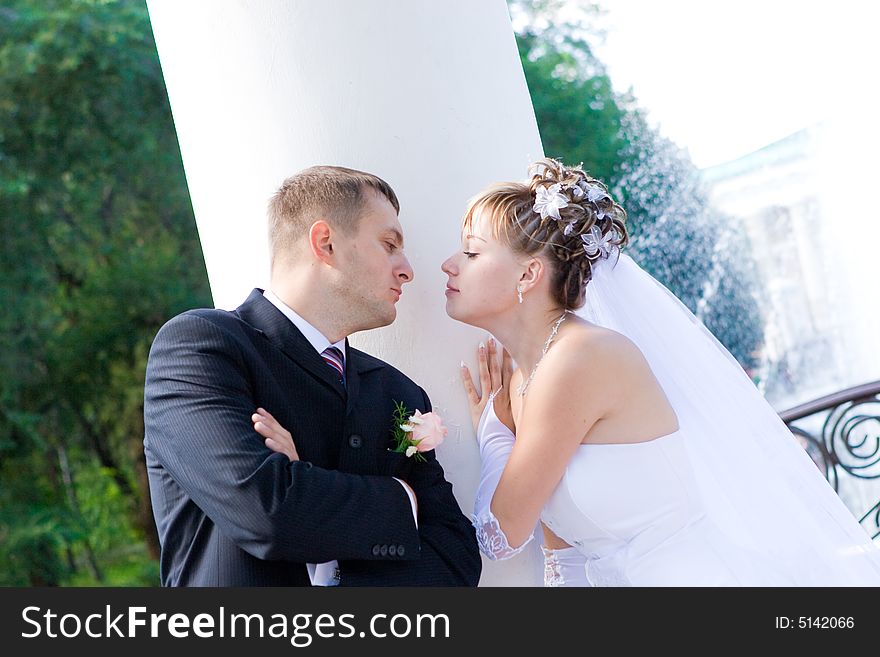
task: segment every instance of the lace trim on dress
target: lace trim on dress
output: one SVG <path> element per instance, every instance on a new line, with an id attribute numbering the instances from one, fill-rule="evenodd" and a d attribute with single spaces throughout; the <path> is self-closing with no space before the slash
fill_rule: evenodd
<path id="1" fill-rule="evenodd" d="M 544 587 L 589 587 L 594 585 L 587 576 L 586 566 L 588 559 L 576 546 L 552 549 L 542 546 L 542 550 L 544 557 Z"/>
<path id="2" fill-rule="evenodd" d="M 533 535 L 529 536 L 523 544 L 516 548 L 512 548 L 497 519 L 489 510 L 488 512 L 472 517 L 472 523 L 476 531 L 476 536 L 480 551 L 492 560 L 502 560 L 510 558 L 522 551 L 533 539 Z"/>
<path id="3" fill-rule="evenodd" d="M 541 547 L 544 557 L 544 587 L 560 587 L 564 586 L 565 582 L 562 572 L 561 565 L 555 550 L 548 549 L 543 546 Z"/>

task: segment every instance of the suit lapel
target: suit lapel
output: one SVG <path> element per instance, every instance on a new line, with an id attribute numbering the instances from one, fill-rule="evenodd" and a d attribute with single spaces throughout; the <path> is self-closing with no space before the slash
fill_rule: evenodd
<path id="1" fill-rule="evenodd" d="M 347 395 L 346 404 L 346 417 L 351 413 L 359 397 L 360 389 L 360 367 L 361 363 L 357 352 L 352 349 L 346 337 L 346 364 L 345 362 Z"/>
<path id="2" fill-rule="evenodd" d="M 263 290 L 254 289 L 246 301 L 235 310 L 241 319 L 262 333 L 280 350 L 289 358 L 319 381 L 332 389 L 344 399 L 346 398 L 346 389 L 339 381 L 337 376 L 311 344 L 288 318 L 263 296 Z M 346 371 L 348 376 L 349 366 L 347 362 Z M 349 400 L 351 396 L 351 389 L 349 388 Z"/>
<path id="3" fill-rule="evenodd" d="M 373 388 L 370 384 L 371 374 L 382 369 L 382 363 L 377 360 L 350 346 L 348 339 L 346 339 L 346 374 L 347 400 L 346 415 L 350 415 L 360 400 L 362 387 L 369 386 L 364 392 L 366 396 Z"/>

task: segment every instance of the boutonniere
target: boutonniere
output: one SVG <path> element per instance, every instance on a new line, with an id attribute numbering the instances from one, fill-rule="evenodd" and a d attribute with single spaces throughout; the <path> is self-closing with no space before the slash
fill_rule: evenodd
<path id="1" fill-rule="evenodd" d="M 411 416 L 403 402 L 395 402 L 394 423 L 392 431 L 396 444 L 392 452 L 403 453 L 408 457 L 413 457 L 422 462 L 427 461 L 422 453 L 433 449 L 442 443 L 448 431 L 439 415 L 433 412 L 423 414 L 417 410 Z"/>

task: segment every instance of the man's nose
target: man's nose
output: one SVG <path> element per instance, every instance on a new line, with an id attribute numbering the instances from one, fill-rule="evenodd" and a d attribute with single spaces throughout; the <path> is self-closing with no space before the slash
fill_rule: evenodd
<path id="1" fill-rule="evenodd" d="M 402 264 L 398 268 L 397 272 L 397 276 L 401 281 L 403 283 L 407 283 L 412 281 L 414 277 L 414 273 L 412 268 L 406 256 L 403 256 Z"/>

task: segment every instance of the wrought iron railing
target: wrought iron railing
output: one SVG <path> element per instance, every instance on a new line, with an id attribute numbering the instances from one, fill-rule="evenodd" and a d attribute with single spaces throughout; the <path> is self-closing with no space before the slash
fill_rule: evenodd
<path id="1" fill-rule="evenodd" d="M 795 436 L 800 438 L 806 449 L 835 490 L 840 492 L 841 477 L 865 480 L 880 480 L 880 381 L 875 381 L 831 394 L 782 412 L 780 416 Z M 863 514 L 859 521 L 873 538 L 880 536 L 880 499 Z"/>

